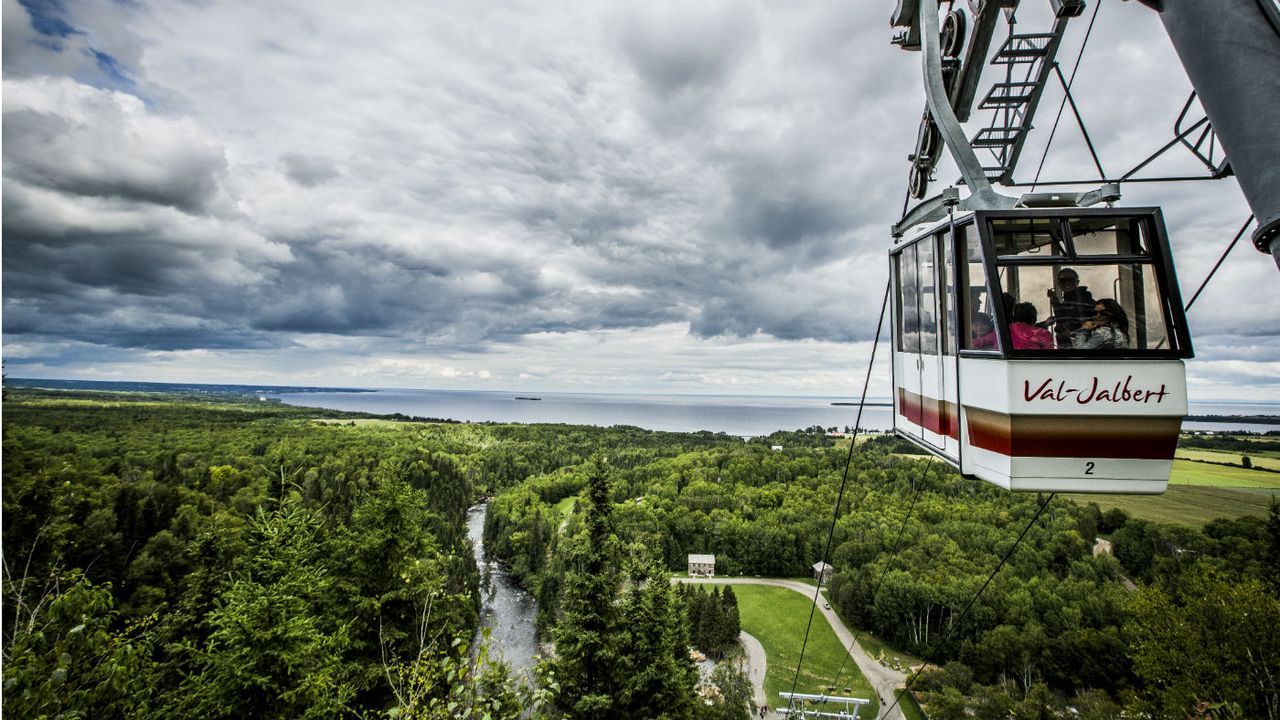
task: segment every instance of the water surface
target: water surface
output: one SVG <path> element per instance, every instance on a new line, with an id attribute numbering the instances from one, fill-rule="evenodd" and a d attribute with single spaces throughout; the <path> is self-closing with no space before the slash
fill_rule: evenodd
<path id="1" fill-rule="evenodd" d="M 498 563 L 487 563 L 483 556 L 483 529 L 487 503 L 481 503 L 471 508 L 467 518 L 468 535 L 474 546 L 475 558 L 483 579 L 486 575 L 491 579 L 488 587 L 482 587 L 481 627 L 490 629 L 490 656 L 503 659 L 517 676 L 531 677 L 539 647 L 534 627 L 537 610 L 536 600 L 515 585 Z"/>

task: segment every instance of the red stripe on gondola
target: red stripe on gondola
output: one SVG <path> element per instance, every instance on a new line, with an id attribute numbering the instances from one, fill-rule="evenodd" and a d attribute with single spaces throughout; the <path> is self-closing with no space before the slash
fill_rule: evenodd
<path id="1" fill-rule="evenodd" d="M 959 439 L 959 425 L 957 408 L 954 403 L 916 394 L 899 387 L 898 392 L 898 403 L 899 413 L 908 421 L 934 433 Z"/>
<path id="2" fill-rule="evenodd" d="M 1175 417 L 1055 416 L 1013 416 L 975 408 L 966 408 L 969 442 L 973 446 L 1011 457 L 1054 457 L 1169 460 L 1174 456 L 1182 419 Z"/>

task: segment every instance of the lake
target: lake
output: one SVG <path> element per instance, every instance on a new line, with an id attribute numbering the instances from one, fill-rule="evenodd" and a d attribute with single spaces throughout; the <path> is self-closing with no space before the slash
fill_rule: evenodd
<path id="1" fill-rule="evenodd" d="M 289 404 L 303 406 L 476 422 L 553 423 L 603 426 L 630 425 L 652 430 L 683 432 L 709 431 L 744 436 L 762 436 L 780 430 L 797 430 L 814 426 L 852 428 L 857 416 L 856 399 L 837 397 L 820 398 L 808 397 L 708 395 L 646 395 L 583 393 L 545 393 L 484 391 L 396 390 L 365 392 L 335 391 L 284 392 L 274 396 Z M 1191 403 L 1191 414 L 1236 415 L 1280 415 L 1280 403 Z M 862 429 L 885 430 L 892 429 L 892 408 L 885 397 L 864 408 Z M 1280 429 L 1280 425 L 1187 422 L 1183 429 L 1271 431 Z M 833 401 L 854 405 L 832 405 Z"/>

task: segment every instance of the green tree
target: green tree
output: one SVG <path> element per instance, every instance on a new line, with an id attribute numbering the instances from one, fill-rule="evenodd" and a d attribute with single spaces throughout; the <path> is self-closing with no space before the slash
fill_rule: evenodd
<path id="1" fill-rule="evenodd" d="M 1141 682 L 1138 709 L 1162 718 L 1180 718 L 1194 714 L 1203 703 L 1226 703 L 1240 706 L 1245 717 L 1280 719 L 1280 601 L 1259 579 L 1228 576 L 1202 564 L 1183 575 L 1174 591 L 1150 586 L 1133 595 L 1131 605 L 1132 619 L 1125 627 L 1135 671 Z"/>
<path id="2" fill-rule="evenodd" d="M 512 678 L 506 666 L 489 658 L 487 635 L 477 649 L 474 660 L 468 660 L 470 655 L 466 642 L 460 637 L 455 638 L 447 649 L 435 644 L 424 648 L 410 661 L 393 661 L 385 667 L 397 704 L 388 715 L 398 720 L 514 720 L 523 716 L 525 708 L 536 701 Z"/>
<path id="3" fill-rule="evenodd" d="M 329 554 L 319 534 L 319 518 L 293 500 L 288 499 L 273 511 L 260 510 L 250 527 L 248 555 L 240 560 L 206 621 L 211 629 L 207 644 L 193 649 L 195 668 L 171 699 L 168 711 L 178 715 L 205 717 L 316 718 L 340 717 L 348 712 L 346 703 L 354 693 L 342 656 L 349 643 L 346 625 L 326 616 L 318 604 L 330 594 L 332 579 L 320 560 Z"/>
<path id="4" fill-rule="evenodd" d="M 585 511 L 585 536 L 574 548 L 561 593 L 559 620 L 554 633 L 557 655 L 554 668 L 554 678 L 559 687 L 559 705 L 570 717 L 586 719 L 613 717 L 614 694 L 619 686 L 619 648 L 617 643 L 618 619 L 614 601 L 619 584 L 620 574 L 617 566 L 620 555 L 611 522 L 610 473 L 600 456 L 596 456 L 586 465 L 588 502 Z"/>
<path id="5" fill-rule="evenodd" d="M 4 703 L 6 715 L 17 717 L 117 718 L 149 717 L 153 711 L 153 665 L 145 623 L 119 631 L 112 628 L 117 617 L 109 585 L 93 585 L 77 570 L 64 577 L 53 578 L 43 587 L 17 588 L 6 582 L 6 602 L 15 619 L 5 630 Z"/>
<path id="6" fill-rule="evenodd" d="M 970 709 L 972 709 L 974 720 L 1008 720 L 1013 713 L 1015 702 L 1009 695 L 1004 686 L 996 685 L 980 685 L 972 688 L 973 696 Z"/>
<path id="7" fill-rule="evenodd" d="M 640 719 L 664 717 L 674 720 L 691 718 L 697 673 L 688 654 L 689 638 L 684 611 L 666 573 L 652 561 L 643 562 L 633 577 L 621 606 L 622 651 L 619 664 L 621 685 L 617 697 L 617 715 Z"/>
<path id="8" fill-rule="evenodd" d="M 964 697 L 959 691 L 952 687 L 948 687 L 939 692 L 931 692 L 924 695 L 927 705 L 928 716 L 933 720 L 966 720 L 967 715 L 965 706 L 966 702 Z"/>
<path id="9" fill-rule="evenodd" d="M 1076 708 L 1079 715 L 1080 720 L 1113 720 L 1121 715 L 1121 708 L 1105 691 L 1098 689 L 1087 689 L 1077 694 L 1070 702 L 1070 706 Z"/>
<path id="10" fill-rule="evenodd" d="M 1016 704 L 1013 711 L 1013 717 L 1017 720 L 1058 720 L 1062 706 L 1062 700 L 1045 684 L 1039 683 L 1029 688 L 1021 702 Z"/>
<path id="11" fill-rule="evenodd" d="M 1264 560 L 1264 577 L 1269 579 L 1273 592 L 1280 594 L 1280 501 L 1273 495 L 1271 500 L 1265 533 Z"/>
<path id="12" fill-rule="evenodd" d="M 726 650 L 736 645 L 741 629 L 739 608 L 735 593 L 730 585 L 725 585 L 722 594 L 722 612 L 723 620 L 721 641 Z"/>
<path id="13" fill-rule="evenodd" d="M 697 720 L 750 720 L 753 697 L 753 689 L 749 677 L 737 666 L 728 662 L 716 664 L 709 679 L 709 684 L 703 693 L 704 701 L 695 704 Z"/>

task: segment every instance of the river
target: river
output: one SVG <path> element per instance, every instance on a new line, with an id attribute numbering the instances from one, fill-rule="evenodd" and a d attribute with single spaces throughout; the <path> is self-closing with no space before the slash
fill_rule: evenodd
<path id="1" fill-rule="evenodd" d="M 515 584 L 498 562 L 486 562 L 483 556 L 483 529 L 487 503 L 481 503 L 471 508 L 468 514 L 468 536 L 473 543 L 476 561 L 482 575 L 482 604 L 480 616 L 481 627 L 490 629 L 490 656 L 504 659 L 515 675 L 531 679 L 539 649 L 535 628 L 537 604 L 534 598 Z M 485 577 L 491 580 L 486 588 L 483 583 Z"/>

